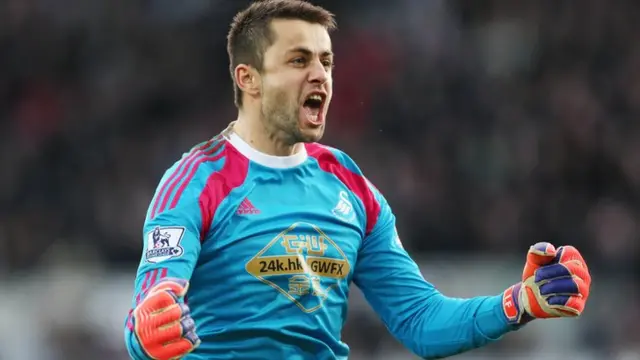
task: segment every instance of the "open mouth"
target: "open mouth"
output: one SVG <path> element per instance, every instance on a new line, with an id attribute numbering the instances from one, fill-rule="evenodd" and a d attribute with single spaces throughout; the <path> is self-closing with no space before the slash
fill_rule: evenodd
<path id="1" fill-rule="evenodd" d="M 314 124 L 319 124 L 323 122 L 322 115 L 322 109 L 325 99 L 325 95 L 321 93 L 311 93 L 306 99 L 304 103 L 303 102 L 303 107 L 307 116 L 308 121 Z"/>

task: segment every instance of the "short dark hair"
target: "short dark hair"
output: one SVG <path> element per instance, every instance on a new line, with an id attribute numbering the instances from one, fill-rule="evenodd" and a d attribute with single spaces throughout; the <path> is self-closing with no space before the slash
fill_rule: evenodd
<path id="1" fill-rule="evenodd" d="M 253 2 L 249 7 L 236 14 L 232 22 L 227 38 L 227 50 L 230 62 L 230 70 L 234 88 L 234 101 L 237 108 L 242 108 L 242 92 L 235 82 L 235 68 L 240 64 L 246 64 L 255 68 L 260 72 L 263 68 L 263 59 L 265 51 L 275 40 L 270 25 L 272 20 L 277 19 L 301 20 L 322 25 L 330 32 L 337 27 L 333 14 L 325 9 L 302 0 L 262 0 Z"/>

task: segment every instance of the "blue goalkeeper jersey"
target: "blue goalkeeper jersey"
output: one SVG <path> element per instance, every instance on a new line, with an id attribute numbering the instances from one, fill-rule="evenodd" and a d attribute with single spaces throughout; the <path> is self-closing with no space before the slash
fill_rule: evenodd
<path id="1" fill-rule="evenodd" d="M 350 349 L 340 338 L 346 318 L 350 283 L 355 283 L 392 334 L 411 351 L 424 358 L 438 358 L 485 345 L 513 329 L 507 322 L 500 295 L 460 299 L 446 297 L 424 279 L 416 264 L 402 247 L 392 211 L 382 195 L 363 175 L 352 159 L 339 150 L 318 144 L 306 144 L 300 152 L 288 157 L 275 157 L 257 151 L 230 130 L 194 148 L 165 173 L 150 204 L 143 230 L 144 248 L 135 281 L 134 307 L 151 287 L 164 276 L 190 280 L 190 287 L 184 301 L 190 306 L 202 344 L 185 358 L 190 360 L 237 359 L 348 359 Z M 137 342 L 129 315 L 125 329 L 126 344 L 132 359 L 147 359 Z"/>

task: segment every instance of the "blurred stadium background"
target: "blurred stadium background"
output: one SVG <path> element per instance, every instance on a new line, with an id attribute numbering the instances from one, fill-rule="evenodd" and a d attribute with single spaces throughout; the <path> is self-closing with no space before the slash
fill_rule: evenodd
<path id="1" fill-rule="evenodd" d="M 340 29 L 333 38 L 337 57 L 334 99 L 326 143 L 345 149 L 385 194 L 397 213 L 402 241 L 420 263 L 426 277 L 450 296 L 492 295 L 517 281 L 528 244 L 543 240 L 579 246 L 591 266 L 594 280 L 592 298 L 583 319 L 535 323 L 495 345 L 457 357 L 461 359 L 640 359 L 639 235 L 640 187 L 640 3 L 636 1 L 387 0 L 314 1 L 337 13 Z M 0 360 L 125 360 L 122 331 L 141 248 L 141 227 L 144 214 L 162 172 L 192 145 L 220 131 L 235 115 L 224 40 L 231 16 L 248 2 L 241 0 L 1 0 L 0 5 L 0 313 Z M 413 359 L 389 335 L 356 291 L 344 337 L 353 349 L 353 359 Z"/>

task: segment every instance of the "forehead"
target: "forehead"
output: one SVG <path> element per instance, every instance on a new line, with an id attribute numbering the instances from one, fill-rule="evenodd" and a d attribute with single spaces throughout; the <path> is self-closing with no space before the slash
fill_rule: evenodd
<path id="1" fill-rule="evenodd" d="M 300 48 L 306 48 L 313 52 L 318 54 L 331 51 L 331 40 L 327 30 L 320 24 L 311 23 L 301 20 L 276 19 L 272 21 L 271 26 L 275 40 L 271 48 L 279 53 L 285 52 L 291 49 Z"/>

